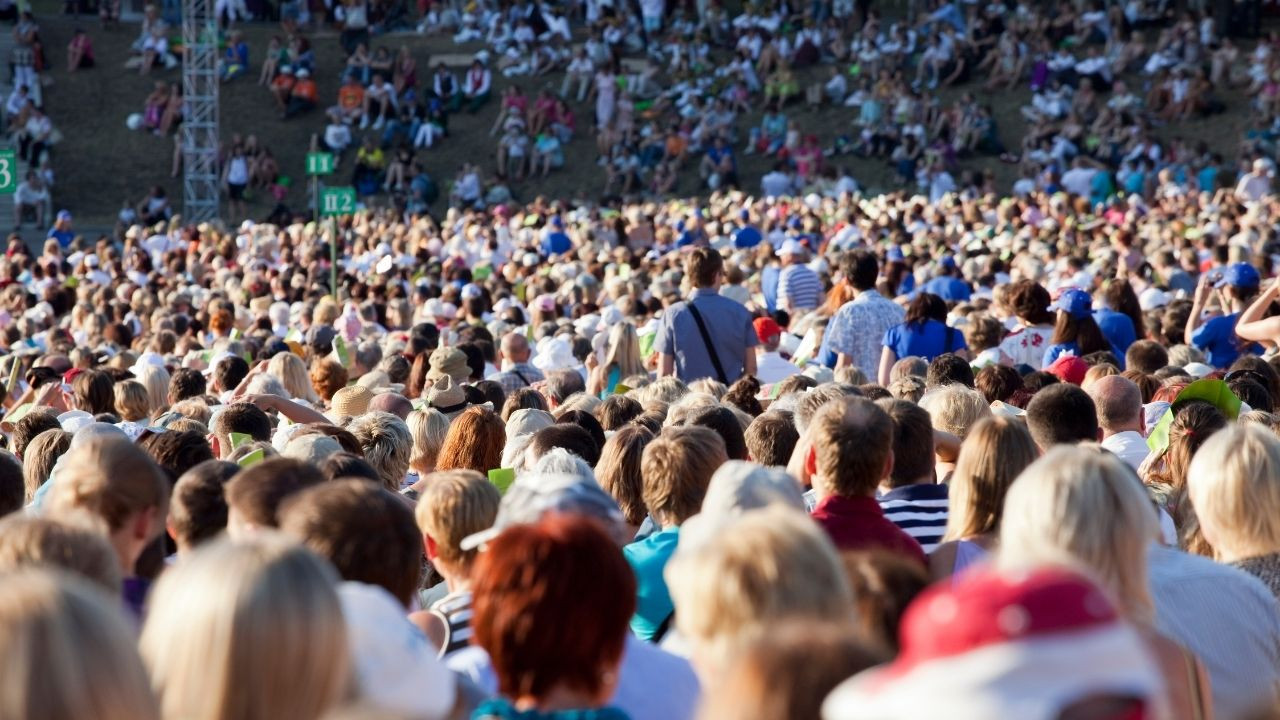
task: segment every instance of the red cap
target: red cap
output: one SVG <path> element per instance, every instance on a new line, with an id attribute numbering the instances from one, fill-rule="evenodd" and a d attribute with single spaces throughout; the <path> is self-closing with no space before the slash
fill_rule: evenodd
<path id="1" fill-rule="evenodd" d="M 758 317 L 753 322 L 753 326 L 760 342 L 765 343 L 781 335 L 782 329 L 774 319 L 770 317 Z"/>
<path id="2" fill-rule="evenodd" d="M 1045 370 L 1065 382 L 1078 385 L 1082 383 L 1090 366 L 1085 361 L 1078 357 L 1070 355 L 1064 355 L 1059 357 L 1049 366 Z"/>

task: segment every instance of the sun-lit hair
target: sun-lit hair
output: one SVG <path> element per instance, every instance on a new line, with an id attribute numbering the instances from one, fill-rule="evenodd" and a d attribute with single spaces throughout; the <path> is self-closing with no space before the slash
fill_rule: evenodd
<path id="1" fill-rule="evenodd" d="M 479 550 L 464 551 L 460 547 L 462 540 L 468 536 L 490 528 L 496 519 L 500 497 L 497 487 L 481 474 L 470 470 L 453 470 L 433 473 L 416 506 L 415 517 L 419 530 L 435 542 L 439 559 L 447 563 L 454 572 L 467 574 Z"/>
<path id="2" fill-rule="evenodd" d="M 997 416 L 978 421 L 962 444 L 957 462 L 949 484 L 949 509 L 944 540 L 958 540 L 991 533 L 999 530 L 1006 494 L 1020 473 L 1036 459 L 1038 454 L 1035 444 L 1026 428 L 1016 419 Z"/>
<path id="3" fill-rule="evenodd" d="M 1202 531 L 1218 559 L 1227 562 L 1280 552 L 1280 439 L 1261 426 L 1240 424 L 1213 434 L 1192 458 L 1187 477 L 1189 496 Z"/>
<path id="4" fill-rule="evenodd" d="M 122 577 L 119 562 L 99 523 L 88 517 L 71 517 L 59 520 L 15 513 L 0 520 L 0 571 L 11 571 L 30 566 L 59 568 L 89 580 L 111 595 L 118 595 L 121 590 Z"/>
<path id="5" fill-rule="evenodd" d="M 267 364 L 267 373 L 279 380 L 291 398 L 305 401 L 312 404 L 319 404 L 319 398 L 308 374 L 306 366 L 302 359 L 290 352 L 281 352 L 273 356 Z"/>
<path id="6" fill-rule="evenodd" d="M 433 471 L 439 452 L 449 428 L 449 421 L 447 417 L 434 408 L 425 407 L 410 412 L 406 420 L 412 439 L 413 446 L 410 461 L 410 468 L 423 476 Z"/>
<path id="7" fill-rule="evenodd" d="M 436 461 L 436 470 L 470 469 L 487 475 L 488 471 L 500 467 L 503 449 L 506 441 L 505 428 L 500 418 L 492 411 L 483 407 L 470 407 L 451 422 Z"/>
<path id="8" fill-rule="evenodd" d="M 135 422 L 143 422 L 147 421 L 153 410 L 147 388 L 139 382 L 131 380 L 127 380 L 114 384 L 114 405 L 116 411 L 124 421 Z"/>
<path id="9" fill-rule="evenodd" d="M 152 412 L 168 405 L 168 388 L 170 377 L 169 373 L 163 366 L 146 364 L 148 365 L 135 366 L 132 370 L 136 380 L 146 387 Z"/>
<path id="10" fill-rule="evenodd" d="M 0 678 L 3 717 L 49 720 L 158 720 L 161 716 L 134 642 L 133 634 L 117 600 L 82 578 L 48 568 L 28 568 L 0 573 L 0 654 L 6 666 Z"/>
<path id="11" fill-rule="evenodd" d="M 1154 611 L 1147 581 L 1146 556 L 1149 545 L 1160 536 L 1156 512 L 1136 474 L 1114 455 L 1094 445 L 1078 446 L 1058 445 L 1028 467 L 1008 491 L 1000 534 L 998 562 L 1005 567 L 1029 568 L 1047 564 L 1062 564 L 1082 568 L 1108 590 L 1130 620 L 1151 621 Z"/>
<path id="12" fill-rule="evenodd" d="M 974 425 L 980 420 L 991 415 L 989 403 L 979 391 L 957 384 L 950 384 L 930 390 L 920 400 L 918 404 L 930 413 L 934 428 L 947 432 L 964 439 Z"/>
<path id="13" fill-rule="evenodd" d="M 398 492 L 409 468 L 413 442 L 407 424 L 397 416 L 386 412 L 369 412 L 354 420 L 347 429 L 354 435 L 361 446 L 365 460 L 377 470 L 386 488 L 393 492 Z"/>
<path id="14" fill-rule="evenodd" d="M 280 718 L 317 718 L 346 697 L 352 671 L 348 635 L 336 592 L 337 576 L 329 566 L 306 549 L 274 534 L 262 534 L 249 541 L 217 540 L 202 546 L 164 573 L 153 590 L 139 645 L 165 718 L 192 720 L 276 720 Z"/>

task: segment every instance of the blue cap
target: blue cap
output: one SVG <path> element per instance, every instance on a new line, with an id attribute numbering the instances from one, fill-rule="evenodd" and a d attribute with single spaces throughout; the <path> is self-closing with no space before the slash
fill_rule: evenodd
<path id="1" fill-rule="evenodd" d="M 1239 262 L 1228 266 L 1214 284 L 1215 289 L 1226 286 L 1250 288 L 1260 286 L 1260 276 L 1256 269 L 1248 263 Z"/>
<path id="2" fill-rule="evenodd" d="M 1080 319 L 1090 316 L 1092 312 L 1092 300 L 1088 293 L 1074 288 L 1063 291 L 1055 302 L 1049 306 L 1050 310 L 1066 311 L 1073 318 Z"/>
<path id="3" fill-rule="evenodd" d="M 557 215 L 552 218 L 551 222 L 552 226 L 558 228 L 563 227 L 564 223 L 563 219 Z"/>
<path id="4" fill-rule="evenodd" d="M 887 250 L 886 257 L 887 262 L 900 262 L 904 260 L 904 255 L 901 249 L 896 246 L 892 246 Z"/>
<path id="5" fill-rule="evenodd" d="M 939 264 L 940 268 L 948 270 L 953 269 L 957 267 L 954 257 L 950 255 L 945 255 L 940 259 Z"/>

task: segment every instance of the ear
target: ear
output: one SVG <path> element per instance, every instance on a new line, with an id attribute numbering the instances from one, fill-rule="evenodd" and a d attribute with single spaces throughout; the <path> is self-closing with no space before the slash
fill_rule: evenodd
<path id="1" fill-rule="evenodd" d="M 152 529 L 156 519 L 157 508 L 153 506 L 142 509 L 136 514 L 129 529 L 132 538 L 139 541 L 145 542 L 150 540 L 153 535 Z"/>
<path id="2" fill-rule="evenodd" d="M 424 547 L 427 558 L 433 561 L 438 557 L 438 546 L 435 540 L 428 535 L 424 534 Z"/>
<path id="3" fill-rule="evenodd" d="M 221 459 L 223 455 L 220 448 L 220 444 L 216 434 L 211 433 L 206 437 L 210 445 L 214 458 Z"/>
<path id="4" fill-rule="evenodd" d="M 1104 438 L 1104 431 L 1100 426 L 1096 431 L 1096 441 L 1101 443 Z"/>
<path id="5" fill-rule="evenodd" d="M 811 477 L 817 475 L 816 460 L 816 450 L 812 446 L 809 447 L 806 455 L 804 469 Z"/>

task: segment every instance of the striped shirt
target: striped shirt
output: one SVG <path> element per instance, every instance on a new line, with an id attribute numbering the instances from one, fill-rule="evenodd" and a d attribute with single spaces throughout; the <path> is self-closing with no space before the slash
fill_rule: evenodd
<path id="1" fill-rule="evenodd" d="M 449 594 L 432 605 L 430 611 L 445 623 L 447 632 L 440 654 L 442 658 L 469 646 L 472 635 L 470 624 L 473 615 L 472 604 L 472 593 L 468 590 L 461 590 Z"/>
<path id="2" fill-rule="evenodd" d="M 948 487 L 941 484 L 913 484 L 892 489 L 877 498 L 886 518 L 916 540 L 927 553 L 931 553 L 940 543 L 945 530 L 948 514 Z"/>
<path id="3" fill-rule="evenodd" d="M 785 266 L 780 275 L 777 296 L 789 311 L 806 310 L 818 307 L 822 299 L 822 284 L 818 275 L 811 269 L 803 264 Z"/>

